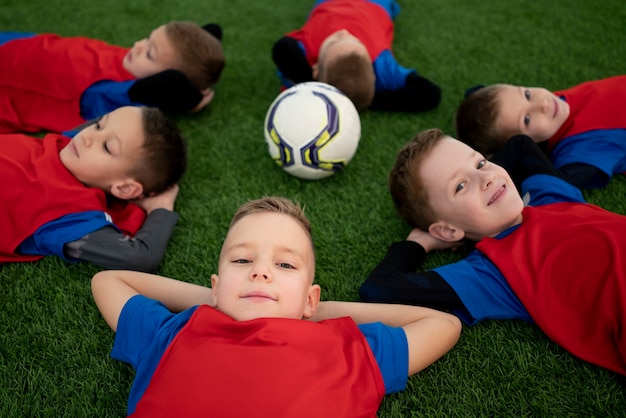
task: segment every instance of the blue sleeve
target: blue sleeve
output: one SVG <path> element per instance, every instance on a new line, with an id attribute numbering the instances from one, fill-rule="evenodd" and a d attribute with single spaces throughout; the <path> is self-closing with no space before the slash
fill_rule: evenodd
<path id="1" fill-rule="evenodd" d="M 472 325 L 487 319 L 519 319 L 529 322 L 533 321 L 524 306 L 517 297 L 504 277 L 492 262 L 477 250 L 473 250 L 463 261 L 438 267 L 434 269 L 455 291 L 463 303 L 466 309 L 452 312 L 467 324 Z"/>
<path id="2" fill-rule="evenodd" d="M 397 90 L 405 86 L 407 77 L 411 72 L 418 73 L 413 69 L 406 68 L 398 64 L 390 50 L 385 50 L 377 57 L 373 63 L 375 75 L 376 75 L 376 91 L 389 90 Z"/>
<path id="3" fill-rule="evenodd" d="M 141 103 L 131 101 L 128 95 L 129 90 L 136 80 L 120 82 L 108 80 L 103 80 L 92 85 L 83 92 L 80 103 L 82 117 L 87 120 L 95 119 L 120 107 L 129 106 L 141 106 Z"/>
<path id="4" fill-rule="evenodd" d="M 177 314 L 172 313 L 160 302 L 141 295 L 136 295 L 129 299 L 120 313 L 113 348 L 111 352 L 112 358 L 128 363 L 134 368 L 136 372 L 132 387 L 129 395 L 128 410 L 129 415 L 133 413 L 136 405 L 145 391 L 162 356 L 172 340 L 186 324 L 195 311 L 197 306 Z"/>
<path id="5" fill-rule="evenodd" d="M 15 39 L 28 38 L 36 35 L 36 33 L 26 32 L 0 32 L 0 45 L 1 45 L 7 42 Z"/>
<path id="6" fill-rule="evenodd" d="M 564 138 L 558 143 L 550 154 L 550 158 L 557 169 L 569 164 L 576 163 L 582 163 L 590 165 L 604 172 L 609 178 L 614 174 L 626 171 L 626 129 L 602 129 L 590 131 Z"/>
<path id="7" fill-rule="evenodd" d="M 359 329 L 363 333 L 378 364 L 384 381 L 386 394 L 402 391 L 406 388 L 406 383 L 408 379 L 408 344 L 405 332 L 401 327 L 391 327 L 378 322 L 358 325 Z"/>
<path id="8" fill-rule="evenodd" d="M 66 258 L 63 253 L 63 247 L 66 243 L 74 241 L 94 231 L 102 228 L 106 226 L 111 226 L 117 229 L 109 215 L 101 211 L 86 211 L 63 216 L 53 221 L 43 225 L 38 229 L 19 246 L 17 252 L 21 254 L 43 255 L 46 256 L 53 255 L 58 256 L 67 261 L 77 261 Z"/>
<path id="9" fill-rule="evenodd" d="M 522 182 L 522 195 L 529 206 L 539 206 L 552 203 L 563 202 L 577 202 L 584 203 L 585 201 L 580 189 L 557 177 L 543 174 L 537 174 L 529 177 Z"/>

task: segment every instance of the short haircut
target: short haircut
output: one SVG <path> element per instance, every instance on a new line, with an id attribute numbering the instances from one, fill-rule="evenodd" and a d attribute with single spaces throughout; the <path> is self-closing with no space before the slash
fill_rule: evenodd
<path id="1" fill-rule="evenodd" d="M 311 232 L 311 224 L 304 212 L 304 208 L 298 203 L 282 197 L 272 196 L 265 196 L 259 199 L 249 201 L 241 205 L 237 210 L 231 221 L 229 228 L 246 216 L 256 213 L 275 213 L 284 214 L 291 217 L 300 224 L 310 238 L 312 237 Z"/>
<path id="2" fill-rule="evenodd" d="M 319 68 L 319 75 L 318 80 L 334 86 L 343 92 L 354 104 L 357 109 L 361 110 L 365 109 L 371 105 L 375 92 L 375 76 L 372 64 L 367 57 L 357 53 L 351 53 L 345 55 L 339 56 Z"/>
<path id="3" fill-rule="evenodd" d="M 456 113 L 455 122 L 457 138 L 484 155 L 491 155 L 501 147 L 508 138 L 508 134 L 504 132 L 499 132 L 496 123 L 500 113 L 500 106 L 498 98 L 498 94 L 503 86 L 501 83 L 480 88 L 467 96 L 460 105 Z"/>
<path id="4" fill-rule="evenodd" d="M 389 175 L 389 186 L 392 199 L 399 214 L 411 227 L 417 227 L 425 231 L 437 220 L 436 215 L 430 203 L 426 185 L 420 175 L 420 169 L 423 162 L 432 151 L 436 145 L 445 135 L 440 129 L 429 129 L 419 133 L 399 151 L 394 165 Z"/>
<path id="5" fill-rule="evenodd" d="M 187 167 L 187 146 L 181 132 L 175 123 L 157 108 L 149 107 L 142 107 L 142 113 L 143 129 L 145 138 L 142 148 L 142 152 L 136 165 L 131 170 L 130 175 L 143 186 L 144 195 L 160 193 L 179 182 Z"/>
<path id="6" fill-rule="evenodd" d="M 179 55 L 180 60 L 178 70 L 182 71 L 190 80 L 193 85 L 199 90 L 203 90 L 212 87 L 218 82 L 225 64 L 225 60 L 221 42 L 214 36 L 197 24 L 192 22 L 180 21 L 173 21 L 165 25 L 167 35 L 173 47 Z"/>

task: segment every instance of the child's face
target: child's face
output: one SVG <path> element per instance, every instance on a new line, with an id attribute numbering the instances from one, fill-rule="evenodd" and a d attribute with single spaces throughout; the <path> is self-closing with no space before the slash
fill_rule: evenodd
<path id="1" fill-rule="evenodd" d="M 74 136 L 71 142 L 62 149 L 59 154 L 62 164 L 80 181 L 88 186 L 100 188 L 107 192 L 111 193 L 111 189 L 115 184 L 128 178 L 128 174 L 133 166 L 141 157 L 143 144 L 145 140 L 143 126 L 142 112 L 140 107 L 122 107 L 103 116 L 100 121 L 83 129 Z"/>
<path id="2" fill-rule="evenodd" d="M 326 38 L 321 45 L 318 54 L 318 63 L 316 68 L 328 66 L 328 63 L 340 56 L 356 53 L 370 59 L 368 51 L 362 42 L 345 29 L 343 29 L 333 33 Z"/>
<path id="3" fill-rule="evenodd" d="M 267 212 L 250 214 L 241 219 L 231 227 L 223 244 L 218 267 L 219 275 L 212 275 L 213 300 L 216 308 L 233 318 L 239 321 L 267 317 L 301 319 L 312 315 L 319 300 L 320 287 L 312 284 L 315 271 L 312 243 L 301 225 L 288 215 Z"/>
<path id="4" fill-rule="evenodd" d="M 156 74 L 165 70 L 174 68 L 177 63 L 177 54 L 172 45 L 167 34 L 165 24 L 152 31 L 149 37 L 136 41 L 123 60 L 124 68 L 132 74 L 138 79 L 147 77 Z"/>
<path id="5" fill-rule="evenodd" d="M 497 122 L 497 129 L 508 137 L 518 134 L 524 134 L 530 136 L 536 142 L 546 141 L 555 134 L 569 116 L 570 110 L 569 104 L 551 92 L 543 88 L 528 88 L 520 86 L 504 85 L 497 94 L 500 112 Z"/>
<path id="6" fill-rule="evenodd" d="M 523 202 L 507 172 L 501 167 L 488 161 L 484 157 L 462 142 L 450 137 L 444 137 L 435 146 L 431 152 L 424 160 L 419 173 L 425 185 L 433 210 L 440 222 L 464 233 L 450 241 L 467 238 L 477 241 L 486 236 L 494 236 L 505 229 L 521 221 L 521 212 L 523 208 Z"/>

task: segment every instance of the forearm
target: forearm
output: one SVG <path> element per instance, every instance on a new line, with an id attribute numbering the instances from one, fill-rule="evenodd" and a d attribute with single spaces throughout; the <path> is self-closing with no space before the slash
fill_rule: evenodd
<path id="1" fill-rule="evenodd" d="M 64 249 L 66 256 L 90 262 L 108 269 L 122 269 L 151 272 L 157 269 L 164 255 L 170 238 L 178 218 L 177 213 L 164 209 L 157 209 L 150 212 L 142 227 L 132 239 L 111 227 L 102 228 L 78 240 L 65 244 Z"/>
<path id="2" fill-rule="evenodd" d="M 160 276 L 144 273 L 125 270 L 110 270 L 97 273 L 92 280 L 92 291 L 97 305 L 108 324 L 115 330 L 120 313 L 125 303 L 132 297 L 138 294 L 160 301 L 172 312 L 178 312 L 200 304 L 212 304 L 211 288 L 184 282 Z"/>
<path id="3" fill-rule="evenodd" d="M 283 37 L 274 44 L 272 51 L 272 58 L 277 67 L 284 77 L 295 83 L 299 83 L 313 80 L 312 69 L 307 61 L 303 52 L 295 39 L 288 37 Z"/>
<path id="4" fill-rule="evenodd" d="M 397 90 L 389 90 L 377 91 L 370 107 L 371 110 L 417 112 L 426 111 L 437 107 L 441 99 L 441 90 L 435 83 L 425 78 L 414 73 L 410 73 L 407 79 L 405 86 Z"/>
<path id="5" fill-rule="evenodd" d="M 401 241 L 391 245 L 387 253 L 361 286 L 359 290 L 360 298 L 366 302 L 393 303 L 422 306 L 443 310 L 449 310 L 463 308 L 463 304 L 454 290 L 439 274 L 433 271 L 428 271 L 419 273 L 415 272 L 422 264 L 426 256 L 426 252 L 422 246 L 412 241 Z"/>
<path id="6" fill-rule="evenodd" d="M 315 322 L 323 320 L 349 316 L 358 324 L 377 322 L 381 322 L 387 325 L 395 327 L 402 327 L 412 323 L 430 318 L 438 320 L 448 320 L 456 317 L 444 312 L 424 307 L 396 304 L 388 304 L 353 302 L 328 301 L 321 302 L 312 319 Z"/>

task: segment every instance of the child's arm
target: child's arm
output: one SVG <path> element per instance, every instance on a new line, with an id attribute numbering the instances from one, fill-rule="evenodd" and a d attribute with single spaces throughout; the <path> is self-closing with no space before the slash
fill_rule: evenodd
<path id="1" fill-rule="evenodd" d="M 377 91 L 370 106 L 370 110 L 396 111 L 409 112 L 420 112 L 429 110 L 437 107 L 441 99 L 441 90 L 436 84 L 429 80 L 412 72 L 407 77 L 405 86 L 396 90 L 385 90 Z"/>
<path id="2" fill-rule="evenodd" d="M 118 319 L 123 307 L 130 298 L 138 294 L 160 301 L 172 312 L 178 312 L 200 304 L 211 304 L 212 300 L 211 293 L 211 288 L 154 275 L 138 272 L 109 270 L 97 273 L 92 279 L 92 292 L 97 305 L 108 325 L 115 331 L 117 327 Z"/>
<path id="3" fill-rule="evenodd" d="M 170 238 L 179 216 L 173 210 L 174 202 L 178 192 L 178 186 L 176 185 L 160 194 L 139 200 L 135 202 L 149 214 L 141 228 L 132 239 L 112 227 L 105 227 L 95 231 L 77 240 L 64 245 L 64 254 L 68 257 L 88 261 L 108 269 L 122 269 L 151 272 L 156 271 L 165 253 Z"/>
<path id="4" fill-rule="evenodd" d="M 293 83 L 300 83 L 314 80 L 313 75 L 312 68 L 307 61 L 303 51 L 299 46 L 297 40 L 289 37 L 283 37 L 274 44 L 272 51 L 272 58 L 278 69 L 286 79 Z"/>
<path id="5" fill-rule="evenodd" d="M 374 322 L 381 322 L 392 327 L 402 327 L 406 333 L 409 351 L 409 375 L 415 374 L 430 365 L 451 349 L 455 345 L 459 338 L 461 330 L 461 324 L 458 318 L 450 314 L 422 307 L 392 304 L 375 304 L 352 302 L 321 302 L 313 318 L 316 321 L 333 318 L 349 316 L 358 324 Z"/>
<path id="6" fill-rule="evenodd" d="M 464 305 L 452 287 L 435 271 L 415 272 L 423 263 L 429 251 L 450 248 L 460 244 L 449 243 L 438 240 L 428 233 L 416 228 L 410 232 L 405 241 L 393 243 L 389 248 L 385 256 L 372 271 L 359 290 L 360 299 L 367 302 L 398 303 L 429 307 L 442 310 L 464 309 Z"/>

